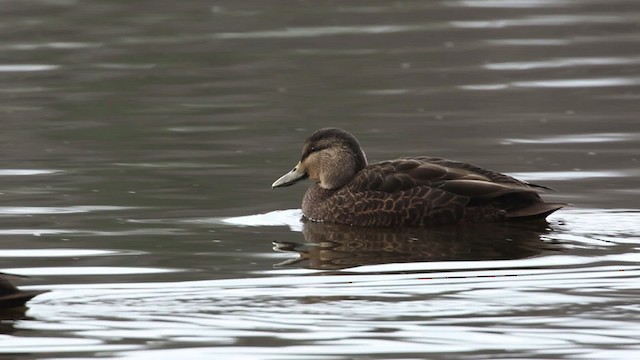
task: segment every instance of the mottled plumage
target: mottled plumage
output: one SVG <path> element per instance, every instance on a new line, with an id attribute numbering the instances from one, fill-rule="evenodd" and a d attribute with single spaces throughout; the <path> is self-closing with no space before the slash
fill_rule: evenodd
<path id="1" fill-rule="evenodd" d="M 403 158 L 367 165 L 366 157 L 355 137 L 344 130 L 334 128 L 320 129 L 308 138 L 304 146 L 301 159 L 294 169 L 273 183 L 273 187 L 288 186 L 304 178 L 314 181 L 303 198 L 302 209 L 304 216 L 313 221 L 338 223 L 367 227 L 390 227 L 439 225 L 457 223 L 495 222 L 511 219 L 544 218 L 565 205 L 545 203 L 535 191 L 543 186 L 526 183 L 506 175 L 491 171 L 469 164 L 432 157 L 421 157 Z"/>

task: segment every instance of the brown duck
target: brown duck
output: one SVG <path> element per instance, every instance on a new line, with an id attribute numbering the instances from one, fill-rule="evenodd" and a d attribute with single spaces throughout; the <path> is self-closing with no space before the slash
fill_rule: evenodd
<path id="1" fill-rule="evenodd" d="M 537 190 L 549 188 L 519 180 L 512 177 L 465 163 L 427 156 L 401 158 L 368 165 L 366 157 L 357 139 L 346 131 L 336 128 L 326 128 L 317 131 L 308 138 L 303 146 L 301 159 L 293 169 L 273 183 L 273 188 L 291 185 L 300 180 L 307 178 L 314 182 L 307 191 L 302 202 L 302 210 L 304 217 L 311 221 L 336 223 L 367 227 L 418 227 L 449 224 L 488 222 L 528 219 L 543 219 L 566 204 L 546 203 L 538 195 Z"/>

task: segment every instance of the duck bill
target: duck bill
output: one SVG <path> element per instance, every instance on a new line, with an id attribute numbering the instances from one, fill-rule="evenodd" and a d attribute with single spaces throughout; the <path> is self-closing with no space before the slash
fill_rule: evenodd
<path id="1" fill-rule="evenodd" d="M 294 168 L 294 169 L 284 175 L 278 179 L 272 184 L 272 188 L 282 187 L 287 186 L 293 185 L 295 183 L 308 177 L 308 175 L 299 162 Z"/>

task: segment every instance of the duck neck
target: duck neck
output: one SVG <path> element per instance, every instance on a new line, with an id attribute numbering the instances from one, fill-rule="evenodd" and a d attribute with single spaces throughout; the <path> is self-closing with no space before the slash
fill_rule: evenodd
<path id="1" fill-rule="evenodd" d="M 344 186 L 350 182 L 356 174 L 366 167 L 366 159 L 363 152 L 359 151 L 360 152 L 351 152 L 334 158 L 327 159 L 328 166 L 321 172 L 319 177 L 320 179 L 319 186 L 328 190 L 335 190 Z"/>

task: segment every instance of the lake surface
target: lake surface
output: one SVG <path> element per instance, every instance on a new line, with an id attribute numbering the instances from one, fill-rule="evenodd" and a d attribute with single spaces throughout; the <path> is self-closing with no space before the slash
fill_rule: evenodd
<path id="1" fill-rule="evenodd" d="M 52 290 L 33 299 L 26 313 L 3 314 L 0 323 L 0 356 L 18 360 L 106 358 L 143 359 L 491 359 L 502 358 L 631 359 L 640 353 L 640 53 L 640 2 L 634 0 L 336 1 L 120 1 L 31 0 L 0 3 L 0 151 L 0 271 L 29 276 L 16 282 L 23 288 Z M 543 226 L 501 224 L 395 231 L 350 229 L 337 226 L 301 223 L 299 206 L 307 184 L 272 191 L 270 184 L 297 162 L 305 136 L 324 126 L 341 126 L 357 135 L 371 162 L 411 155 L 439 156 L 473 163 L 554 188 L 544 199 L 574 205 L 551 216 Z"/>

